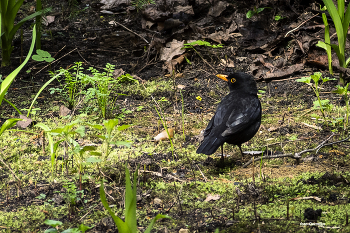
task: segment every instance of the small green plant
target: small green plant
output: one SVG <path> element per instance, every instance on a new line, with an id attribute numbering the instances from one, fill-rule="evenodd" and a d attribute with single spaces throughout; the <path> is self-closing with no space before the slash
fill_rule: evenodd
<path id="1" fill-rule="evenodd" d="M 247 16 L 245 17 L 249 19 L 255 15 L 259 14 L 261 12 L 266 8 L 262 7 L 264 8 L 258 8 L 254 6 L 254 9 L 253 10 L 249 10 L 246 15 Z"/>
<path id="2" fill-rule="evenodd" d="M 75 156 L 76 155 L 77 155 L 75 158 L 75 163 L 77 164 L 79 171 L 79 186 L 81 191 L 82 189 L 82 184 L 83 180 L 82 179 L 82 175 L 84 171 L 84 165 L 86 165 L 89 163 L 93 163 L 102 161 L 94 156 L 96 155 L 98 156 L 102 155 L 98 152 L 95 152 L 96 148 L 95 146 L 83 146 L 85 147 L 76 146 L 73 151 Z M 91 157 L 85 158 L 85 152 L 90 152 Z"/>
<path id="3" fill-rule="evenodd" d="M 348 126 L 349 110 L 349 103 L 348 92 L 348 88 L 350 83 L 347 83 L 345 87 L 338 85 L 336 86 L 337 90 L 333 91 L 333 92 L 338 94 L 342 96 L 343 96 L 344 99 L 346 104 L 346 126 Z"/>
<path id="4" fill-rule="evenodd" d="M 64 73 L 65 77 L 64 82 L 65 83 L 61 85 L 61 88 L 49 88 L 50 94 L 54 94 L 56 92 L 63 94 L 64 98 L 67 100 L 69 109 L 73 109 L 78 101 L 79 96 L 82 96 L 87 93 L 84 90 L 86 83 L 83 82 L 85 76 L 83 72 L 82 62 L 75 62 L 75 65 L 70 68 L 70 69 L 66 70 L 62 68 L 58 71 L 56 73 L 57 78 L 59 78 L 58 73 Z M 50 72 L 51 76 L 53 76 L 56 74 L 54 72 Z M 74 71 L 74 73 L 70 72 L 71 69 L 75 70 Z"/>
<path id="5" fill-rule="evenodd" d="M 0 137 L 3 133 L 3 132 L 10 128 L 11 128 L 16 125 L 16 124 L 18 121 L 22 121 L 22 119 L 16 118 L 12 118 L 7 120 L 2 124 L 2 125 L 0 129 Z"/>
<path id="6" fill-rule="evenodd" d="M 40 61 L 44 61 L 49 63 L 55 60 L 55 58 L 51 57 L 51 54 L 46 51 L 38 49 L 37 51 L 36 49 L 36 53 L 38 54 L 33 55 L 32 58 L 34 60 L 40 62 Z"/>
<path id="7" fill-rule="evenodd" d="M 112 141 L 113 137 L 112 138 L 112 133 L 114 129 L 118 124 L 118 119 L 109 119 L 111 120 L 106 120 L 103 122 L 103 126 L 98 124 L 90 124 L 88 123 L 89 126 L 94 128 L 101 132 L 105 131 L 105 135 L 94 135 L 104 140 L 105 145 L 104 156 L 104 163 L 105 163 L 109 155 L 110 149 L 110 145 L 125 146 L 129 147 L 131 146 L 130 142 L 120 141 Z M 130 125 L 122 125 L 116 128 L 118 129 L 116 130 L 120 131 L 124 130 L 130 127 Z"/>
<path id="8" fill-rule="evenodd" d="M 222 44 L 214 45 L 213 45 L 208 42 L 200 40 L 199 40 L 189 43 L 183 45 L 185 46 L 181 49 L 193 49 L 202 60 L 209 66 L 214 70 L 215 70 L 202 56 L 194 47 L 196 45 L 209 47 L 214 48 L 222 48 L 223 46 Z M 191 62 L 185 56 L 187 63 L 191 64 Z"/>
<path id="9" fill-rule="evenodd" d="M 68 180 L 63 186 L 63 188 L 67 189 L 65 193 L 62 193 L 62 195 L 65 201 L 68 205 L 68 209 L 69 209 L 71 214 L 74 215 L 74 208 L 77 204 L 78 202 L 82 201 L 82 200 L 84 196 L 84 190 L 77 190 L 77 189 L 76 185 L 72 182 L 68 182 Z"/>
<path id="10" fill-rule="evenodd" d="M 317 99 L 318 100 L 314 102 L 314 108 L 316 109 L 320 109 L 321 112 L 324 119 L 325 121 L 326 119 L 326 115 L 325 117 L 324 109 L 330 107 L 329 102 L 329 100 L 323 100 L 321 101 L 319 94 L 319 90 L 324 83 L 331 80 L 335 80 L 328 77 L 323 78 L 321 73 L 319 72 L 315 72 L 314 74 L 308 77 L 303 77 L 299 79 L 295 80 L 298 82 L 302 82 L 307 84 L 310 85 L 316 95 Z M 315 81 L 314 82 L 314 84 L 311 83 L 311 80 Z M 320 82 L 321 80 L 321 84 Z"/>
<path id="11" fill-rule="evenodd" d="M 197 45 L 201 46 L 205 46 L 215 48 L 222 48 L 223 46 L 222 44 L 214 45 L 210 44 L 210 42 L 199 40 L 189 43 L 184 44 L 184 47 L 181 49 L 192 49 L 197 52 L 194 48 L 193 46 Z"/>
<path id="12" fill-rule="evenodd" d="M 44 224 L 51 226 L 52 228 L 49 229 L 44 232 L 45 233 L 59 233 L 59 232 L 56 228 L 64 224 L 61 221 L 51 220 L 48 219 L 44 221 Z M 83 225 L 85 224 L 81 224 L 77 227 L 79 228 L 70 228 L 66 230 L 60 232 L 63 233 L 77 233 L 81 232 L 84 233 L 88 230 L 93 228 L 94 226 L 94 225 L 90 227 L 88 226 Z"/>
<path id="13" fill-rule="evenodd" d="M 345 12 L 345 1 L 341 0 L 338 0 L 338 7 L 336 8 L 332 0 L 323 0 L 327 10 L 329 13 L 334 23 L 337 35 L 338 41 L 338 45 L 330 44 L 329 27 L 326 16 L 323 12 L 322 17 L 324 22 L 325 28 L 325 42 L 319 41 L 317 45 L 318 46 L 326 50 L 328 58 L 329 64 L 329 68 L 331 75 L 333 72 L 331 66 L 331 47 L 336 53 L 339 61 L 339 65 L 342 67 L 347 68 L 350 61 L 349 57 L 346 61 L 345 54 L 345 46 L 350 20 L 350 10 L 349 5 Z M 345 81 L 340 73 L 340 82 L 345 86 Z"/>
<path id="14" fill-rule="evenodd" d="M 137 233 L 137 227 L 136 204 L 136 193 L 137 189 L 136 185 L 137 183 L 137 179 L 138 169 L 135 171 L 133 179 L 133 188 L 130 180 L 130 174 L 126 163 L 125 166 L 125 177 L 126 181 L 125 194 L 125 223 L 120 217 L 116 216 L 109 206 L 105 195 L 103 179 L 101 182 L 100 191 L 100 198 L 103 205 L 108 212 L 111 216 L 115 223 L 118 229 L 118 232 L 123 233 Z M 157 214 L 151 221 L 151 222 L 147 228 L 144 232 L 146 233 L 150 233 L 155 223 L 158 219 L 171 218 L 166 215 Z"/>
<path id="15" fill-rule="evenodd" d="M 114 105 L 117 97 L 112 98 L 111 94 L 113 90 L 121 86 L 122 83 L 127 82 L 134 82 L 138 83 L 138 81 L 128 74 L 119 76 L 115 79 L 113 76 L 113 72 L 116 66 L 111 64 L 107 63 L 105 69 L 104 67 L 105 72 L 100 72 L 92 67 L 88 69 L 94 76 L 85 76 L 84 80 L 93 86 L 93 88 L 89 88 L 86 95 L 92 96 L 96 96 L 98 105 L 98 108 L 102 118 L 106 119 L 111 118 L 112 111 L 118 107 Z M 116 93 L 117 96 L 123 94 Z"/>
<path id="16" fill-rule="evenodd" d="M 10 58 L 12 51 L 14 47 L 12 45 L 12 41 L 18 29 L 27 21 L 35 17 L 47 12 L 51 10 L 51 8 L 47 8 L 41 11 L 38 11 L 26 17 L 20 21 L 16 24 L 14 23 L 18 12 L 24 1 L 25 0 L 17 0 L 19 1 L 11 0 L 0 0 L 0 28 L 1 26 L 0 33 L 1 43 L 2 57 L 2 61 L 1 66 L 6 66 L 10 65 Z M 33 27 L 33 34 L 36 29 Z M 35 43 L 35 37 L 34 40 Z"/>
<path id="17" fill-rule="evenodd" d="M 281 16 L 281 15 L 277 15 L 274 17 L 275 21 L 278 21 L 284 18 L 284 17 Z"/>

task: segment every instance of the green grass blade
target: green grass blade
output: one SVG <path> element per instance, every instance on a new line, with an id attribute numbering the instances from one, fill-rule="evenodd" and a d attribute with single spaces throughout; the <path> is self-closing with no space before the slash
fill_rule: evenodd
<path id="1" fill-rule="evenodd" d="M 30 49 L 28 54 L 26 58 L 22 64 L 14 70 L 11 74 L 7 76 L 0 86 L 0 107 L 2 102 L 2 101 L 8 89 L 17 75 L 20 71 L 26 64 L 30 58 L 34 48 L 36 37 L 36 27 L 34 24 L 32 36 L 32 41 Z"/>
<path id="2" fill-rule="evenodd" d="M 29 117 L 30 112 L 36 100 L 44 89 L 54 80 L 59 76 L 63 74 L 66 71 L 62 71 L 56 75 L 44 84 L 38 92 L 34 99 L 33 100 L 31 104 L 29 109 L 28 110 L 27 117 Z M 34 42 L 35 44 L 35 41 Z"/>
<path id="3" fill-rule="evenodd" d="M 329 70 L 330 74 L 333 74 L 332 65 L 332 58 L 330 42 L 329 30 L 329 26 L 325 12 L 324 14 L 323 12 L 322 17 L 325 27 L 325 38 L 326 50 L 328 61 L 329 66 Z"/>
<path id="4" fill-rule="evenodd" d="M 42 123 L 39 123 L 34 126 L 39 127 L 44 130 L 48 138 L 49 142 L 50 151 L 51 159 L 52 169 L 54 169 L 55 158 L 54 147 L 53 139 L 50 133 L 47 132 L 52 130 L 46 125 Z"/>
<path id="5" fill-rule="evenodd" d="M 153 226 L 158 219 L 169 218 L 169 219 L 172 218 L 167 215 L 163 215 L 159 214 L 157 216 L 153 218 L 151 222 L 144 233 L 150 233 L 153 227 Z"/>
<path id="6" fill-rule="evenodd" d="M 130 174 L 130 173 L 127 167 L 127 164 L 125 164 L 126 183 L 125 200 L 125 222 L 128 226 L 132 233 L 137 233 L 136 209 L 136 191 L 137 173 L 136 176 L 136 181 L 134 178 L 134 188 L 131 187 Z M 134 173 L 134 177 L 135 179 L 135 175 Z"/>
<path id="7" fill-rule="evenodd" d="M 343 67 L 344 67 L 345 63 L 345 40 L 343 28 L 341 19 L 335 6 L 332 1 L 333 0 L 323 0 L 324 4 L 325 4 L 330 15 L 332 19 L 336 29 L 337 37 L 338 35 L 339 51 L 339 56 L 338 53 L 337 53 L 340 65 Z"/>
<path id="8" fill-rule="evenodd" d="M 0 137 L 4 131 L 14 126 L 18 121 L 22 121 L 22 119 L 16 118 L 13 118 L 6 120 L 3 124 L 0 129 Z"/>
<path id="9" fill-rule="evenodd" d="M 338 13 L 340 17 L 341 20 L 343 20 L 344 16 L 345 3 L 344 2 L 346 1 L 342 0 L 339 0 L 337 1 L 338 5 Z"/>
<path id="10" fill-rule="evenodd" d="M 121 220 L 118 216 L 116 216 L 109 206 L 105 195 L 104 188 L 103 180 L 101 181 L 100 192 L 100 198 L 102 203 L 104 207 L 108 212 L 114 221 L 116 226 L 117 226 L 118 230 L 118 232 L 125 233 L 132 233 L 129 228 L 127 224 Z"/>

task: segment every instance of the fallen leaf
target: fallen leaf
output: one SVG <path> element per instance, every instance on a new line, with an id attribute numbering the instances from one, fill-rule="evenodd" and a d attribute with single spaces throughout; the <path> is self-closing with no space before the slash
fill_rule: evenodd
<path id="1" fill-rule="evenodd" d="M 167 130 L 164 130 L 155 137 L 154 138 L 155 141 L 161 141 L 169 139 L 168 135 L 166 131 Z M 168 131 L 171 139 L 174 135 L 174 131 L 176 131 L 172 128 L 168 129 Z"/>
<path id="2" fill-rule="evenodd" d="M 208 202 L 214 200 L 212 201 L 219 200 L 220 199 L 220 195 L 218 194 L 213 194 L 215 195 L 209 194 L 208 194 L 205 200 L 205 202 Z"/>

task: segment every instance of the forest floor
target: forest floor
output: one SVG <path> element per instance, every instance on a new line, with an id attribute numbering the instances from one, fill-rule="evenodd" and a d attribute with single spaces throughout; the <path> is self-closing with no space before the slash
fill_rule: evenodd
<path id="1" fill-rule="evenodd" d="M 87 232 L 118 232 L 112 219 L 100 201 L 99 187 L 103 178 L 108 202 L 114 213 L 124 220 L 125 163 L 132 173 L 139 166 L 137 184 L 137 229 L 144 232 L 153 217 L 159 214 L 168 214 L 172 219 L 157 220 L 152 232 L 214 232 L 217 228 L 221 232 L 349 232 L 348 219 L 350 188 L 348 124 L 344 97 L 335 92 L 339 74 L 329 75 L 326 52 L 314 45 L 324 38 L 324 26 L 318 4 L 311 1 L 294 1 L 291 6 L 282 1 L 256 1 L 256 7 L 242 1 L 208 3 L 171 1 L 173 8 L 165 8 L 160 1 L 140 12 L 122 1 L 109 9 L 110 13 L 103 13 L 98 2 L 83 0 L 70 6 L 65 2 L 47 0 L 46 5 L 52 7 L 53 22 L 43 27 L 42 50 L 49 52 L 56 60 L 50 64 L 30 60 L 14 81 L 5 97 L 26 115 L 30 105 L 41 87 L 61 68 L 70 70 L 52 81 L 39 95 L 29 116 L 32 124 L 10 128 L 0 136 L 0 232 L 43 232 L 50 227 L 43 222 L 48 219 L 63 222 L 57 228 L 58 232 L 81 225 L 94 226 Z M 242 145 L 245 156 L 241 156 L 238 147 L 224 144 L 225 161 L 220 161 L 221 150 L 209 156 L 195 153 L 201 139 L 200 135 L 213 115 L 220 100 L 228 93 L 227 84 L 214 76 L 219 73 L 227 73 L 244 70 L 256 78 L 262 109 L 262 120 L 260 129 L 250 141 Z M 118 126 L 112 131 L 110 149 L 106 158 L 106 130 L 97 95 L 98 86 L 83 83 L 79 77 L 96 78 L 88 68 L 92 67 L 102 73 L 108 63 L 114 65 L 108 85 L 107 120 L 118 119 Z M 31 44 L 30 21 L 24 25 L 24 40 L 15 39 L 11 66 L 1 68 L 2 80 L 20 64 L 22 46 L 25 55 Z M 325 117 L 314 103 L 317 99 L 312 86 L 295 80 L 312 75 L 316 72 L 334 78 L 320 86 L 320 100 L 330 100 L 324 109 Z M 18 112 L 4 101 L 0 107 L 0 126 L 9 118 L 19 118 Z M 38 124 L 57 130 L 50 133 L 57 146 L 55 162 L 51 160 L 48 136 Z M 164 124 L 175 133 L 171 142 L 167 140 L 156 142 L 153 138 L 164 130 Z M 207 40 L 210 44 L 180 50 L 188 41 Z M 27 1 L 19 15 L 20 19 L 28 14 L 35 2 Z M 72 146 L 77 143 L 82 148 L 87 145 L 97 151 L 77 151 Z M 308 215 L 312 210 L 322 209 L 321 216 L 313 220 Z M 258 8 L 264 9 L 248 19 L 245 13 Z M 80 77 L 72 68 L 77 62 L 82 62 Z M 75 98 L 69 98 L 69 84 L 76 93 Z M 193 13 L 185 14 L 178 9 L 193 8 Z M 221 43 L 222 47 L 211 46 Z"/>

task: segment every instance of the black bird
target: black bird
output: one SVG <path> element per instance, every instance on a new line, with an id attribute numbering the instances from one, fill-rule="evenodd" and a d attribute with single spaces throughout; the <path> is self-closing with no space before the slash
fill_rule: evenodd
<path id="1" fill-rule="evenodd" d="M 259 128 L 261 123 L 261 104 L 257 96 L 258 90 L 255 81 L 251 75 L 241 72 L 239 72 L 230 74 L 227 78 L 227 75 L 218 75 L 216 76 L 228 82 L 230 93 L 224 97 L 219 105 L 215 114 L 204 131 L 204 140 L 195 153 L 202 153 L 208 155 L 213 154 L 221 145 L 222 153 L 222 160 L 223 158 L 223 145 L 225 142 L 238 146 L 243 157 L 243 153 L 241 148 L 241 144 L 248 141 L 255 135 Z"/>

